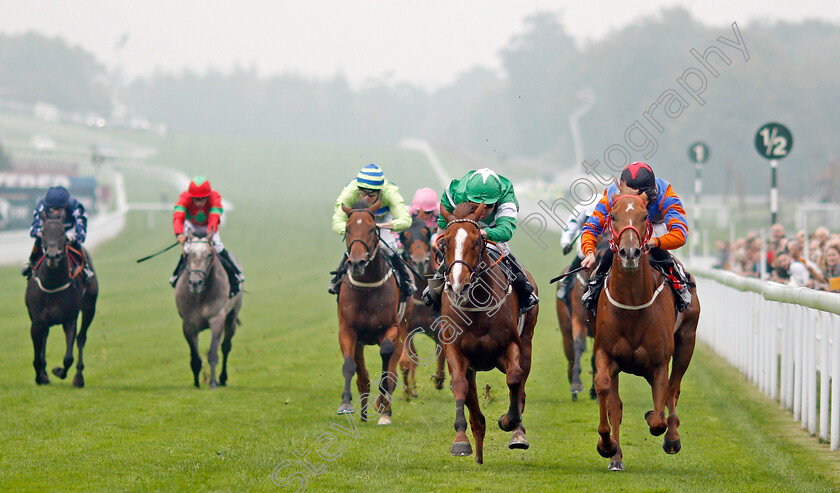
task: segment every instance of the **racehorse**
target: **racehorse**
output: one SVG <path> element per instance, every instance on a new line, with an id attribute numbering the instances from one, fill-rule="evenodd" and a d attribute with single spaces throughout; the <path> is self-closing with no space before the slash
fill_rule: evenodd
<path id="1" fill-rule="evenodd" d="M 436 260 L 432 255 L 432 248 L 430 244 L 431 232 L 421 219 L 415 217 L 410 228 L 400 233 L 400 240 L 404 247 L 403 256 L 405 261 L 413 266 L 413 273 L 417 290 L 413 298 L 414 308 L 408 322 L 408 335 L 400 362 L 407 397 L 417 397 L 416 390 L 415 371 L 420 361 L 414 346 L 414 336 L 420 332 L 435 340 L 435 359 L 437 364 L 436 373 L 431 376 L 436 389 L 441 390 L 445 379 L 445 373 L 444 369 L 445 357 L 441 346 L 438 341 L 435 321 L 439 315 L 434 308 L 425 304 L 422 299 L 422 293 L 428 284 L 425 276 L 434 274 L 438 266 Z"/>
<path id="2" fill-rule="evenodd" d="M 700 307 L 695 288 L 691 288 L 692 300 L 690 306 L 677 316 L 673 291 L 666 286 L 667 278 L 653 269 L 647 257 L 647 243 L 653 233 L 646 209 L 647 198 L 645 193 L 637 195 L 635 190 L 623 187 L 613 197 L 613 206 L 606 225 L 611 234 L 610 246 L 615 253 L 609 275 L 598 301 L 594 347 L 596 371 L 595 383 L 600 413 L 598 451 L 601 456 L 611 459 L 609 471 L 624 471 L 623 455 L 619 442 L 619 426 L 622 420 L 622 402 L 619 396 L 619 371 L 644 377 L 652 387 L 653 409 L 645 414 L 651 435 L 658 436 L 665 433 L 663 448 L 666 453 L 674 454 L 680 451 L 679 420 L 676 411 L 682 378 L 689 365 L 693 352 Z M 670 377 L 667 370 L 673 355 Z M 665 406 L 669 414 L 667 421 L 664 414 Z"/>
<path id="3" fill-rule="evenodd" d="M 232 340 L 239 322 L 238 316 L 242 305 L 242 291 L 230 298 L 230 284 L 221 260 L 215 250 L 212 238 L 195 236 L 192 231 L 187 231 L 186 265 L 185 275 L 180 276 L 175 287 L 175 296 L 177 308 L 182 321 L 183 334 L 190 348 L 191 359 L 190 363 L 194 378 L 194 386 L 199 389 L 199 374 L 202 367 L 202 361 L 198 351 L 198 334 L 205 329 L 209 328 L 211 332 L 211 343 L 207 355 L 210 371 L 209 387 L 213 389 L 220 385 L 225 386 L 228 378 L 227 371 L 228 356 L 232 346 Z M 218 350 L 220 342 L 223 356 L 222 367 L 218 382 L 216 378 L 216 366 L 218 362 Z M 238 263 L 238 259 L 231 253 L 233 260 Z"/>
<path id="4" fill-rule="evenodd" d="M 581 300 L 589 275 L 586 270 L 572 274 L 574 278 L 568 291 L 563 298 L 557 297 L 556 302 L 556 309 L 561 332 L 563 337 L 564 353 L 568 362 L 567 372 L 572 400 L 576 401 L 579 393 L 584 390 L 580 375 L 582 370 L 581 358 L 586 349 L 586 336 L 594 338 L 595 332 L 594 316 L 585 308 Z M 589 392 L 592 399 L 596 398 L 594 386 L 594 356 L 591 360 L 592 367 L 593 383 Z"/>
<path id="5" fill-rule="evenodd" d="M 362 421 L 366 421 L 370 383 L 364 360 L 364 345 L 379 345 L 382 364 L 382 372 L 379 384 L 379 395 L 374 404 L 375 411 L 381 413 L 378 424 L 386 425 L 391 423 L 391 406 L 392 394 L 397 382 L 396 369 L 403 352 L 403 343 L 406 337 L 407 321 L 413 308 L 413 303 L 400 303 L 400 292 L 394 273 L 380 249 L 380 230 L 375 221 L 375 212 L 379 207 L 379 200 L 370 207 L 363 201 L 358 201 L 352 209 L 342 204 L 343 211 L 348 215 L 345 238 L 348 257 L 349 271 L 343 279 L 338 299 L 339 342 L 344 360 L 342 371 L 345 381 L 341 404 L 337 412 L 341 414 L 354 412 L 350 384 L 353 374 L 357 374 L 357 387 L 360 394 L 360 412 Z"/>
<path id="6" fill-rule="evenodd" d="M 41 247 L 43 254 L 34 267 L 26 289 L 25 300 L 31 321 L 31 336 L 34 348 L 34 364 L 37 385 L 50 384 L 46 369 L 45 350 L 49 327 L 62 323 L 65 332 L 66 350 L 62 367 L 54 367 L 52 373 L 64 380 L 73 361 L 73 345 L 75 340 L 78 348 L 78 360 L 73 385 L 80 388 L 85 386 L 83 374 L 84 365 L 83 354 L 88 329 L 94 317 L 98 292 L 98 282 L 94 273 L 87 281 L 82 273 L 86 263 L 90 272 L 94 272 L 90 256 L 85 248 L 80 253 L 67 243 L 64 226 L 66 215 L 64 209 L 58 214 L 42 214 Z M 81 328 L 77 334 L 77 321 L 80 310 L 82 314 Z M 71 251 L 79 258 L 78 263 L 70 261 Z"/>
<path id="7" fill-rule="evenodd" d="M 464 203 L 457 206 L 451 214 L 441 206 L 441 213 L 448 224 L 446 230 L 437 240 L 437 245 L 444 253 L 446 279 L 442 297 L 440 338 L 452 378 L 452 388 L 456 403 L 455 436 L 450 451 L 452 455 L 466 456 L 473 453 L 466 432 L 465 403 L 469 410 L 471 427 L 476 445 L 476 463 L 483 464 L 483 444 L 485 433 L 485 419 L 480 409 L 476 387 L 476 372 L 496 368 L 505 373 L 510 397 L 509 410 L 497 421 L 501 430 L 514 432 L 508 446 L 512 449 L 527 449 L 529 445 L 521 418 L 525 404 L 525 384 L 530 371 L 533 334 L 539 307 L 534 307 L 523 315 L 519 315 L 519 303 L 500 261 L 490 255 L 488 244 L 492 244 L 482 233 L 478 221 L 485 208 L 485 204 Z M 536 286 L 528 272 L 529 281 Z"/>

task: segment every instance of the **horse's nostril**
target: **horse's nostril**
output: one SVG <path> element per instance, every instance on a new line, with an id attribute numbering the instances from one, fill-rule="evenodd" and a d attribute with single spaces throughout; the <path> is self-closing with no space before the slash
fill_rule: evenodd
<path id="1" fill-rule="evenodd" d="M 634 249 L 633 256 L 637 259 L 641 257 L 641 250 L 637 248 L 638 249 Z"/>
<path id="2" fill-rule="evenodd" d="M 621 258 L 626 258 L 627 254 L 625 248 L 620 248 L 622 249 L 619 249 L 618 253 Z"/>

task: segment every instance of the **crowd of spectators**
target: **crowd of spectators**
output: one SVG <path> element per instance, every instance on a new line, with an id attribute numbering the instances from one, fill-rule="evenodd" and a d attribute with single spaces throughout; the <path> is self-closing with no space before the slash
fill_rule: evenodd
<path id="1" fill-rule="evenodd" d="M 761 277 L 762 261 L 762 251 L 765 256 L 764 268 L 766 273 L 766 279 L 788 285 L 835 292 L 840 292 L 840 234 L 831 234 L 827 228 L 821 227 L 808 236 L 805 231 L 799 231 L 795 236 L 786 236 L 784 227 L 780 224 L 773 224 L 763 249 L 761 236 L 751 231 L 745 238 L 740 238 L 732 245 L 728 242 L 716 241 L 716 263 L 714 267 L 730 270 L 750 277 Z"/>

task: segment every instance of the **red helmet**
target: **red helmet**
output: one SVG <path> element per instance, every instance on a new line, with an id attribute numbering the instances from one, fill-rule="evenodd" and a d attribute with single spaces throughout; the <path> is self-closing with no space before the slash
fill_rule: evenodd
<path id="1" fill-rule="evenodd" d="M 189 185 L 188 194 L 193 198 L 200 198 L 207 197 L 211 195 L 211 186 L 208 179 L 203 176 L 197 176 L 192 179 Z"/>

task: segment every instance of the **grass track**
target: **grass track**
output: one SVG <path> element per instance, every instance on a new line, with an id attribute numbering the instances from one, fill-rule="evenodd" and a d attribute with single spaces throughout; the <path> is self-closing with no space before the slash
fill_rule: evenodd
<path id="1" fill-rule="evenodd" d="M 235 204 L 222 230 L 226 245 L 243 260 L 248 278 L 241 326 L 232 344 L 228 388 L 194 390 L 184 341 L 167 278 L 176 259 L 174 254 L 138 265 L 133 261 L 171 242 L 167 215 L 158 215 L 150 231 L 146 213 L 132 213 L 124 235 L 94 253 L 102 287 L 97 316 L 90 331 L 86 351 L 86 389 L 72 389 L 69 379 L 40 389 L 34 384 L 31 343 L 23 300 L 23 283 L 13 268 L 0 269 L 4 377 L 0 385 L 0 490 L 170 490 L 293 491 L 298 482 L 282 488 L 272 483 L 272 470 L 287 459 L 291 464 L 278 472 L 279 479 L 304 470 L 294 453 L 307 453 L 320 475 L 308 474 L 308 491 L 404 491 L 408 490 L 517 491 L 541 490 L 662 491 L 836 491 L 840 486 L 837 456 L 805 435 L 793 422 L 707 349 L 699 348 L 684 381 L 680 410 L 683 451 L 672 457 L 661 452 L 661 438 L 649 436 L 642 415 L 651 406 L 649 388 L 640 378 L 621 375 L 625 417 L 621 432 L 627 473 L 607 473 L 607 462 L 595 452 L 598 411 L 593 401 L 570 402 L 548 279 L 564 264 L 557 252 L 543 252 L 522 234 L 512 246 L 541 283 L 543 303 L 524 418 L 533 448 L 524 452 L 506 450 L 507 436 L 494 423 L 505 410 L 506 390 L 501 373 L 479 373 L 479 389 L 489 383 L 494 400 L 482 404 L 488 423 L 484 466 L 478 467 L 472 458 L 452 458 L 447 452 L 453 435 L 454 403 L 450 392 L 433 390 L 428 369 L 418 369 L 420 398 L 409 403 L 398 400 L 394 406 L 394 425 L 387 428 L 357 422 L 358 438 L 347 437 L 329 428 L 334 423 L 347 424 L 346 418 L 335 416 L 342 385 L 334 299 L 326 294 L 327 272 L 335 266 L 344 245 L 328 228 L 333 200 L 345 182 L 368 161 L 380 163 L 409 199 L 417 186 L 440 186 L 426 179 L 421 155 L 391 149 L 291 144 L 256 140 L 191 136 L 160 139 L 160 163 L 209 176 L 213 185 Z M 337 435 L 341 456 L 328 463 L 314 456 L 316 439 L 327 431 Z M 64 344 L 60 328 L 55 327 L 48 342 L 48 368 L 60 363 Z M 378 352 L 370 347 L 366 353 L 370 372 L 375 373 Z M 128 189 L 147 190 L 152 186 L 137 178 Z M 200 339 L 201 352 L 206 352 L 209 337 L 205 332 Z M 430 343 L 420 349 L 429 355 Z"/>

